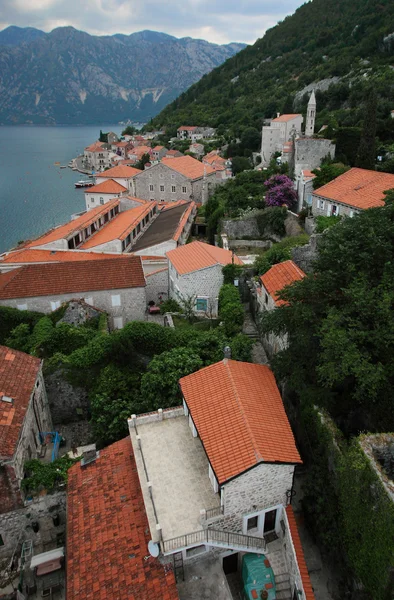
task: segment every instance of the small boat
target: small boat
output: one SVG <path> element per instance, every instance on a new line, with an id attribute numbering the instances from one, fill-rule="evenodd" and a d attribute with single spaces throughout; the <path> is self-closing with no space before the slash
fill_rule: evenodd
<path id="1" fill-rule="evenodd" d="M 75 183 L 75 187 L 77 188 L 92 187 L 94 184 L 94 182 L 87 180 L 82 180 Z"/>
<path id="2" fill-rule="evenodd" d="M 67 168 L 67 165 L 60 165 L 60 169 L 64 169 Z"/>
<path id="3" fill-rule="evenodd" d="M 57 165 L 55 166 L 60 165 L 60 162 L 59 161 L 55 162 L 54 165 Z"/>

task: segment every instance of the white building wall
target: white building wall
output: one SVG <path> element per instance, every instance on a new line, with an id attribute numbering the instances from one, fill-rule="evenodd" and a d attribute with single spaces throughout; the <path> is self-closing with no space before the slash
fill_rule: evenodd
<path id="1" fill-rule="evenodd" d="M 98 206 L 103 205 L 107 203 L 114 198 L 118 198 L 122 195 L 119 192 L 118 194 L 90 193 L 88 190 L 85 194 L 86 211 L 92 210 Z"/>
<path id="2" fill-rule="evenodd" d="M 283 510 L 282 518 L 284 522 L 285 530 L 283 536 L 283 546 L 285 554 L 287 568 L 287 572 L 289 573 L 291 589 L 293 594 L 295 586 L 297 590 L 303 591 L 304 589 L 296 555 L 286 511 Z"/>
<path id="3" fill-rule="evenodd" d="M 183 275 L 179 275 L 169 259 L 169 265 L 170 297 L 178 301 L 181 298 L 189 298 L 196 295 L 196 298 L 206 298 L 209 311 L 216 315 L 218 308 L 218 302 L 219 290 L 223 283 L 222 265 L 217 264 L 211 267 Z M 204 314 L 206 311 L 200 311 Z"/>
<path id="4" fill-rule="evenodd" d="M 284 349 L 288 346 L 288 338 L 287 333 L 282 336 L 278 336 L 272 333 L 268 333 L 270 334 L 264 336 L 265 344 L 267 350 L 270 355 L 272 355 Z M 274 300 L 262 283 L 261 284 L 261 294 L 257 294 L 257 297 L 260 311 L 270 311 L 275 310 L 277 306 Z"/>
<path id="5" fill-rule="evenodd" d="M 159 256 L 163 257 L 167 252 L 176 248 L 178 243 L 172 239 L 166 241 L 159 244 L 141 249 L 135 252 L 136 255 L 144 256 Z"/>
<path id="6" fill-rule="evenodd" d="M 287 500 L 286 492 L 292 489 L 293 480 L 293 476 L 295 465 L 260 463 L 253 468 L 236 478 L 222 486 L 224 498 L 224 515 L 237 515 L 241 516 L 278 505 L 286 505 Z"/>
<path id="7" fill-rule="evenodd" d="M 113 328 L 116 322 L 113 320 L 122 318 L 122 326 L 126 323 L 133 320 L 144 320 L 146 308 L 146 298 L 145 287 L 136 288 L 116 289 L 97 291 L 87 291 L 56 295 L 14 299 L 0 300 L 0 305 L 18 308 L 18 305 L 26 305 L 27 310 L 37 311 L 47 314 L 54 310 L 52 303 L 60 303 L 59 306 L 64 302 L 74 299 L 82 299 L 89 298 L 92 305 L 107 312 L 110 316 L 110 324 Z M 112 296 L 120 296 L 120 306 L 113 306 Z"/>
<path id="8" fill-rule="evenodd" d="M 339 216 L 347 216 L 352 217 L 359 213 L 361 209 L 354 208 L 336 201 L 331 200 L 327 198 L 322 197 L 316 194 L 312 194 L 312 212 L 314 217 L 319 216 L 330 216 L 334 215 Z"/>

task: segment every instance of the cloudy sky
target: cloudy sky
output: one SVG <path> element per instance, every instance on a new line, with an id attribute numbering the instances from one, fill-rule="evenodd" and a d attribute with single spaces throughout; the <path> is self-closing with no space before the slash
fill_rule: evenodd
<path id="1" fill-rule="evenodd" d="M 116 0 L 0 0 L 0 30 L 12 24 L 22 27 L 30 26 L 49 31 L 57 27 L 70 25 L 95 35 L 104 35 L 116 33 L 128 34 L 145 29 L 160 31 L 179 37 L 189 36 L 217 43 L 226 43 L 232 41 L 252 43 L 267 30 L 302 4 L 302 0 Z"/>

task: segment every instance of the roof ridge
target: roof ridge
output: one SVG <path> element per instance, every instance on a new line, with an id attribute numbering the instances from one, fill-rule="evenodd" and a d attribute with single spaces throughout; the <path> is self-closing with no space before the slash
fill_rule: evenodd
<path id="1" fill-rule="evenodd" d="M 238 396 L 237 389 L 230 369 L 228 359 L 226 362 L 222 361 L 227 371 L 237 404 L 239 408 L 241 416 L 244 422 L 253 444 L 253 450 L 257 461 L 264 460 L 260 453 L 257 449 L 257 444 L 253 432 L 251 428 L 247 417 L 244 412 L 242 404 Z M 238 362 L 236 361 L 230 361 L 233 362 Z"/>

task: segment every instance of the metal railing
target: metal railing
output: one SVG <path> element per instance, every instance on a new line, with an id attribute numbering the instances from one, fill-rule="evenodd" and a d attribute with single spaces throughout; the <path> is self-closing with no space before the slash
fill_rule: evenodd
<path id="1" fill-rule="evenodd" d="M 241 548 L 257 550 L 264 552 L 266 548 L 266 544 L 264 538 L 260 538 L 246 535 L 207 528 L 207 529 L 183 535 L 162 542 L 163 552 L 171 552 L 178 549 L 200 544 L 210 544 L 215 546 L 219 546 L 231 548 Z"/>
<path id="2" fill-rule="evenodd" d="M 206 520 L 219 516 L 223 515 L 224 509 L 224 507 L 222 506 L 218 506 L 213 508 L 205 510 L 205 512 Z"/>

